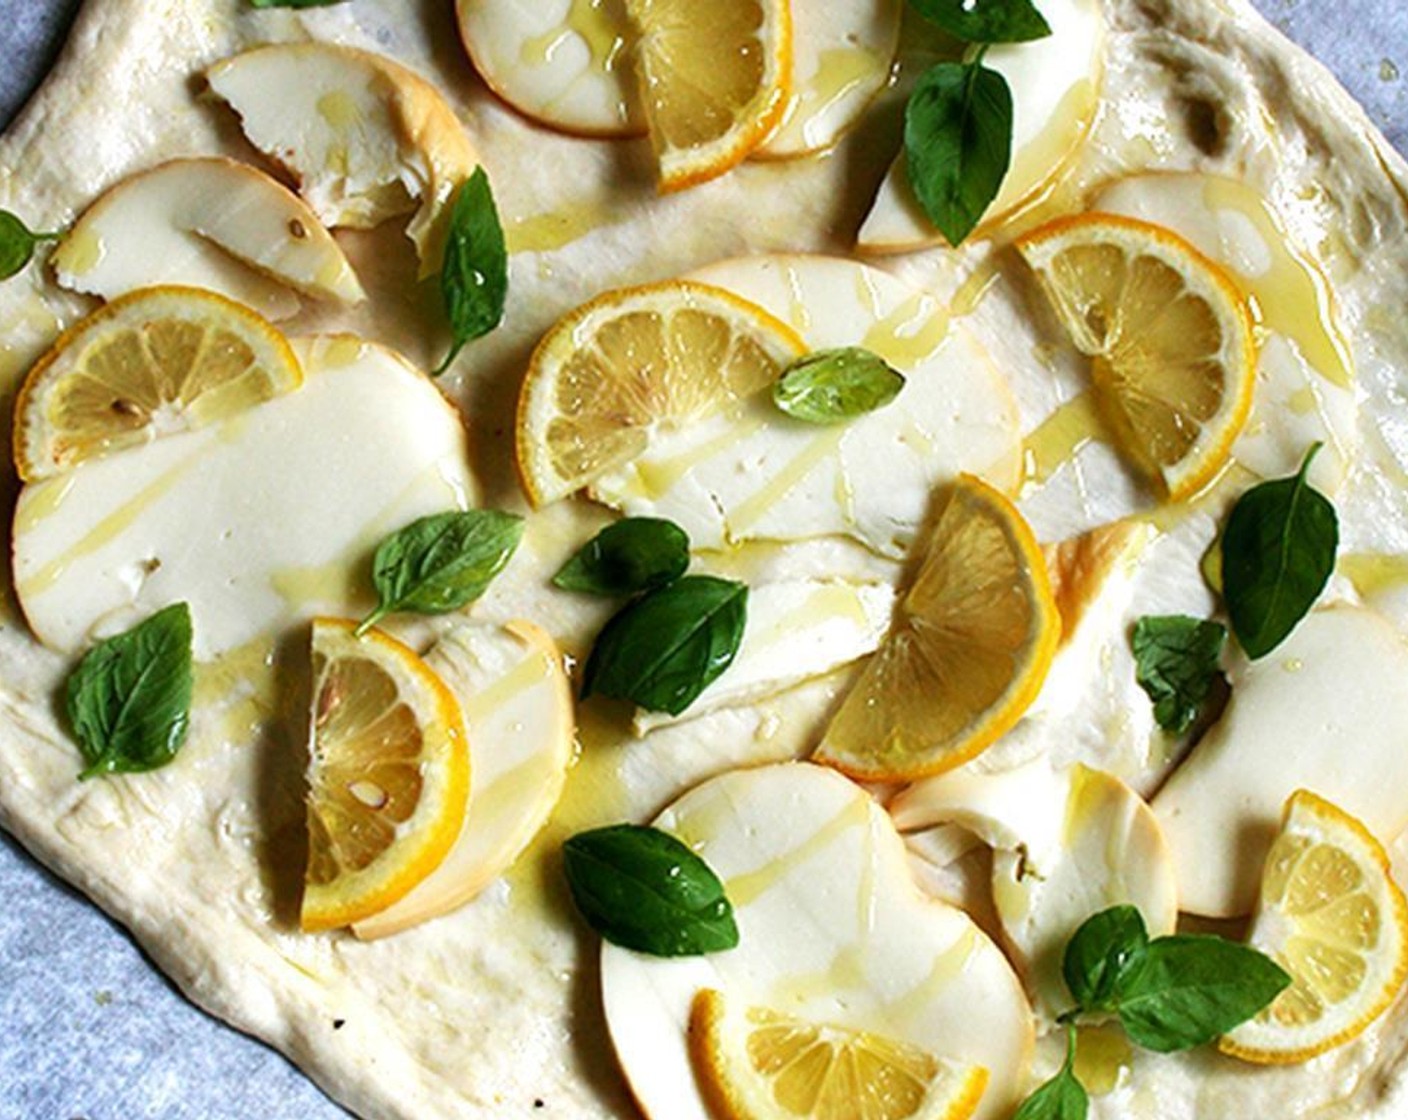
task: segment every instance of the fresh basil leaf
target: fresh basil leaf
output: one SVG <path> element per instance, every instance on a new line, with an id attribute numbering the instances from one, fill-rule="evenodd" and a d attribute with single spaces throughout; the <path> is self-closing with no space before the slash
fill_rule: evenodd
<path id="1" fill-rule="evenodd" d="M 1119 1017 L 1129 1037 L 1141 1047 L 1161 1052 L 1177 1051 L 1203 1045 L 1257 1014 L 1291 983 L 1290 977 L 1269 958 L 1247 946 L 1208 935 L 1181 935 L 1153 939 L 1140 959 L 1120 975 L 1117 996 Z"/>
<path id="2" fill-rule="evenodd" d="M 684 530 L 667 519 L 643 518 L 626 518 L 607 527 L 574 554 L 553 578 L 554 585 L 561 589 L 610 596 L 628 595 L 664 586 L 682 576 L 689 564 L 689 539 Z"/>
<path id="3" fill-rule="evenodd" d="M 564 868 L 574 903 L 587 922 L 610 943 L 660 957 L 690 956 L 730 949 L 738 944 L 739 936 L 730 903 L 717 876 L 688 846 L 666 833 L 646 826 L 617 825 L 577 834 L 563 844 Z"/>
<path id="4" fill-rule="evenodd" d="M 1076 1038 L 1074 1025 L 1068 1028 L 1067 1056 L 1064 1065 L 1056 1076 L 1042 1085 L 1026 1099 L 1013 1116 L 1011 1120 L 1086 1120 L 1089 1104 L 1087 1093 L 1074 1072 Z"/>
<path id="5" fill-rule="evenodd" d="M 290 8 L 299 9 L 334 5 L 345 2 L 345 0 L 250 0 L 251 6 L 257 9 L 280 8 Z"/>
<path id="6" fill-rule="evenodd" d="M 922 75 L 906 107 L 904 137 L 907 172 L 911 186 L 926 214 L 952 246 L 958 246 L 974 229 L 997 194 L 1010 163 L 1014 105 L 1008 84 L 1001 74 L 982 65 L 981 56 L 969 63 L 940 63 Z"/>
<path id="7" fill-rule="evenodd" d="M 192 626 L 188 605 L 183 602 L 166 607 L 124 633 L 106 639 L 90 649 L 67 679 L 65 696 L 67 715 L 88 766 L 79 775 L 85 779 L 99 774 L 150 771 L 171 761 L 184 743 L 188 730 L 193 685 Z"/>
<path id="8" fill-rule="evenodd" d="M 507 252 L 504 235 L 487 175 L 479 166 L 458 191 L 451 213 L 440 278 L 443 301 L 453 336 L 453 346 L 432 375 L 437 376 L 445 372 L 467 343 L 491 331 L 502 321 L 508 286 Z"/>
<path id="9" fill-rule="evenodd" d="M 999 43 L 1026 42 L 1047 37 L 1053 34 L 1050 26 L 1030 0 L 910 0 L 912 7 L 922 16 L 955 37 L 970 43 Z"/>
<path id="10" fill-rule="evenodd" d="M 1131 645 L 1136 663 L 1136 680 L 1153 702 L 1156 721 L 1163 728 L 1177 734 L 1187 731 L 1197 717 L 1220 671 L 1219 662 L 1227 637 L 1227 630 L 1219 623 L 1180 616 L 1144 616 L 1137 621 L 1132 634 Z"/>
<path id="11" fill-rule="evenodd" d="M 622 609 L 604 626 L 585 665 L 581 694 L 583 700 L 593 694 L 631 700 L 644 709 L 677 715 L 685 710 L 707 686 L 729 667 L 741 643 L 746 621 L 747 587 L 740 583 L 707 576 L 686 576 L 645 596 Z"/>
<path id="12" fill-rule="evenodd" d="M 778 408 L 792 417 L 814 424 L 832 424 L 848 420 L 884 406 L 897 396 L 905 384 L 905 378 L 877 355 L 860 347 L 848 347 L 815 352 L 794 362 L 773 385 L 773 399 Z"/>
<path id="13" fill-rule="evenodd" d="M 1233 631 L 1242 647 L 1253 660 L 1265 656 L 1284 640 L 1315 602 L 1333 570 L 1338 543 L 1338 521 L 1333 505 L 1307 482 L 1308 469 L 1321 444 L 1311 447 L 1295 477 L 1260 484 L 1243 494 L 1230 514 L 1221 540 L 1223 593 Z"/>
<path id="14" fill-rule="evenodd" d="M 1068 988 L 1081 1011 L 1104 1011 L 1113 1009 L 1121 979 L 1142 957 L 1149 943 L 1145 924 L 1137 907 L 1124 905 L 1110 908 L 1090 917 L 1080 926 L 1067 944 L 1063 960 L 1063 974 Z"/>
<path id="15" fill-rule="evenodd" d="M 356 628 L 359 638 L 389 613 L 402 612 L 438 614 L 458 609 L 479 597 L 511 558 L 524 532 L 522 518 L 494 510 L 451 511 L 422 518 L 385 538 L 373 558 L 373 582 L 380 604 Z"/>
<path id="16" fill-rule="evenodd" d="M 61 234 L 54 232 L 34 232 L 16 215 L 9 211 L 0 209 L 0 280 L 12 278 L 26 267 L 32 258 L 38 242 L 57 239 Z"/>

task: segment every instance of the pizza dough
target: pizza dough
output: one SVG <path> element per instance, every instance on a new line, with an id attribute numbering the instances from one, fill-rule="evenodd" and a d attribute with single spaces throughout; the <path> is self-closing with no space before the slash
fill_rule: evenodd
<path id="1" fill-rule="evenodd" d="M 462 912 L 379 943 L 298 934 L 290 924 L 301 868 L 301 759 L 280 718 L 281 691 L 265 680 L 264 700 L 219 720 L 204 712 L 178 764 L 150 775 L 78 785 L 76 756 L 48 702 L 68 663 L 34 643 L 8 596 L 0 636 L 0 821 L 38 856 L 130 928 L 158 965 L 199 1005 L 287 1052 L 334 1097 L 368 1118 L 533 1114 L 535 1101 L 582 1120 L 631 1115 L 633 1107 L 606 1045 L 596 990 L 595 943 L 571 917 L 554 852 L 564 835 L 597 822 L 645 818 L 685 789 L 736 764 L 792 757 L 837 685 L 825 680 L 748 709 L 719 711 L 637 741 L 594 709 L 583 711 L 584 755 L 554 822 L 507 878 Z M 322 38 L 387 53 L 435 81 L 472 131 L 499 191 L 514 260 L 506 324 L 471 349 L 443 384 L 464 408 L 486 506 L 522 508 L 510 463 L 511 407 L 528 347 L 561 312 L 602 289 L 682 273 L 728 255 L 767 249 L 844 252 L 891 152 L 867 150 L 864 124 L 833 159 L 745 166 L 710 186 L 660 201 L 645 147 L 583 142 L 533 129 L 481 88 L 458 49 L 447 5 L 376 0 L 307 11 L 253 11 L 241 0 L 159 5 L 140 0 L 89 0 L 51 82 L 0 143 L 0 202 L 42 229 L 67 222 L 113 181 L 175 155 L 246 154 L 229 113 L 191 95 L 191 74 L 256 42 Z M 1141 170 L 1201 170 L 1250 182 L 1275 205 L 1332 279 L 1356 359 L 1366 463 L 1338 499 L 1349 550 L 1408 554 L 1408 512 L 1400 498 L 1408 452 L 1395 372 L 1408 365 L 1408 333 L 1394 311 L 1408 300 L 1408 169 L 1325 72 L 1272 34 L 1244 0 L 1103 0 L 1111 30 L 1101 117 L 1051 206 L 1071 208 L 1110 177 Z M 1113 1092 L 1093 1097 L 1092 1116 L 1297 1115 L 1321 1109 L 1386 1120 L 1408 1108 L 1408 1012 L 1401 1006 L 1361 1038 L 1307 1067 L 1257 1073 L 1203 1053 L 1176 1059 L 1140 1054 Z M 351 327 L 429 366 L 444 344 L 435 314 L 413 283 L 417 262 L 395 225 L 340 237 L 369 294 L 368 310 L 349 315 L 315 307 L 291 324 L 291 333 Z M 520 558 L 475 610 L 484 620 L 550 619 L 558 641 L 582 653 L 598 617 L 547 592 L 542 578 L 599 520 L 580 506 L 539 514 Z M 85 306 L 32 269 L 0 290 L 0 380 L 10 392 L 31 361 Z M 1036 338 L 1017 288 L 996 284 L 970 314 L 969 325 L 1007 369 L 1033 369 Z M 989 254 L 990 244 L 890 261 L 896 273 L 950 295 Z M 1058 404 L 1061 378 L 1028 378 L 1018 400 L 1028 429 Z M 210 689 L 257 672 L 258 656 L 206 670 Z"/>

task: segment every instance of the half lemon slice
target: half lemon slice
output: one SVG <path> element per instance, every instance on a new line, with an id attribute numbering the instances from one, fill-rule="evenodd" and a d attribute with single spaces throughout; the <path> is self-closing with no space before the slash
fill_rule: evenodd
<path id="1" fill-rule="evenodd" d="M 953 487 L 926 543 L 927 552 L 912 586 L 897 607 L 891 631 L 843 702 L 814 757 L 862 781 L 907 781 L 952 769 L 977 755 L 1015 724 L 1040 690 L 1060 639 L 1061 620 L 1042 552 L 1030 528 L 1007 497 L 975 477 L 963 474 Z"/>
<path id="2" fill-rule="evenodd" d="M 767 1008 L 746 1006 L 713 989 L 700 990 L 693 1004 L 690 1026 L 691 1051 L 697 1074 L 716 1115 L 731 1120 L 963 1120 L 973 1115 L 986 1087 L 989 1075 L 982 1067 L 942 1059 L 911 1043 L 847 1027 L 817 1024 Z"/>
<path id="3" fill-rule="evenodd" d="M 306 930 L 327 930 L 363 920 L 398 901 L 440 864 L 461 832 L 468 802 L 470 765 L 462 711 L 453 694 L 415 652 L 377 629 L 358 640 L 351 621 L 320 619 L 313 623 L 312 652 L 313 696 L 307 806 L 309 855 L 300 925 Z"/>
<path id="4" fill-rule="evenodd" d="M 14 411 L 14 456 L 19 477 L 27 482 L 63 473 L 85 460 L 167 434 L 203 427 L 301 385 L 302 369 L 282 334 L 255 312 L 218 294 L 198 289 L 164 286 L 140 290 L 107 304 L 65 332 L 31 370 L 20 388 Z"/>
<path id="5" fill-rule="evenodd" d="M 1223 1052 L 1260 1064 L 1301 1062 L 1342 1044 L 1362 1033 L 1392 1002 L 1408 975 L 1408 904 L 1390 874 L 1388 858 L 1381 844 L 1356 818 L 1314 794 L 1300 789 L 1286 802 L 1281 831 L 1267 856 L 1258 906 L 1248 943 L 1273 959 L 1292 976 L 1292 984 L 1259 1015 L 1224 1035 L 1218 1046 Z"/>
<path id="6" fill-rule="evenodd" d="M 1124 451 L 1147 473 L 1159 479 L 1175 501 L 1199 491 L 1221 470 L 1250 410 L 1255 377 L 1256 347 L 1249 301 L 1225 271 L 1172 231 L 1143 221 L 1097 213 L 1059 219 L 1019 239 L 1016 246 L 1033 269 L 1076 348 L 1093 359 L 1092 376 L 1102 410 Z"/>

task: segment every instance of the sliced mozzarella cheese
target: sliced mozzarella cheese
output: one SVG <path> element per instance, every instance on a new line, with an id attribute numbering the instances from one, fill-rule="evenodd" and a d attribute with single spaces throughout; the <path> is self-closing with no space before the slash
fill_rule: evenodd
<path id="1" fill-rule="evenodd" d="M 217 291 L 275 318 L 288 318 L 300 309 L 294 291 L 320 299 L 353 302 L 364 299 L 363 290 L 347 259 L 312 210 L 281 184 L 255 168 L 224 158 L 177 159 L 118 182 L 86 211 L 54 251 L 53 262 L 59 284 L 109 300 L 135 289 L 161 284 L 180 284 Z"/>
<path id="2" fill-rule="evenodd" d="M 1095 113 L 1103 64 L 1104 25 L 1098 0 L 1043 0 L 1039 8 L 1052 29 L 1052 36 L 1031 42 L 991 47 L 983 62 L 1003 75 L 1012 91 L 1013 129 L 1011 164 L 997 196 L 984 220 L 988 225 L 1038 196 L 1062 170 L 1088 132 Z M 858 235 L 858 247 L 865 252 L 904 252 L 944 242 L 922 208 L 909 183 L 903 153 L 885 178 Z M 924 32 L 925 24 L 913 20 L 905 26 L 908 40 L 900 46 L 904 69 L 920 72 L 933 62 L 953 58 L 951 41 L 936 40 Z"/>
<path id="3" fill-rule="evenodd" d="M 440 865 L 399 902 L 352 927 L 362 939 L 382 937 L 446 913 L 466 903 L 511 866 L 547 820 L 562 791 L 573 756 L 574 717 L 570 687 L 560 654 L 549 636 L 532 623 L 514 622 L 502 628 L 465 622 L 444 633 L 425 659 L 458 697 L 465 717 L 472 776 L 470 800 L 460 836 Z"/>
<path id="4" fill-rule="evenodd" d="M 860 344 L 880 354 L 908 378 L 904 391 L 889 405 L 842 425 L 812 426 L 783 415 L 765 393 L 684 430 L 659 435 L 643 455 L 593 484 L 592 495 L 631 514 L 667 517 L 684 526 L 696 547 L 712 549 L 750 539 L 781 541 L 847 535 L 885 556 L 903 556 L 928 510 L 932 489 L 962 471 L 978 474 L 1005 491 L 1015 486 L 1021 464 L 1016 406 L 1006 384 L 972 334 L 948 321 L 947 311 L 936 299 L 868 266 L 834 257 L 768 256 L 723 262 L 693 275 L 759 304 L 794 327 L 814 349 Z"/>
<path id="5" fill-rule="evenodd" d="M 21 605 L 38 638 L 57 649 L 74 652 L 99 636 L 121 630 L 170 602 L 185 600 L 193 613 L 196 657 L 207 660 L 292 621 L 321 613 L 347 614 L 368 606 L 365 583 L 369 557 L 381 538 L 421 515 L 470 506 L 476 497 L 461 420 L 432 383 L 391 351 L 344 336 L 328 336 L 295 344 L 307 377 L 299 389 L 265 402 L 223 423 L 84 462 L 66 474 L 24 487 L 14 522 L 14 579 Z"/>
<path id="6" fill-rule="evenodd" d="M 680 716 L 640 711 L 633 722 L 638 735 L 656 727 L 695 718 L 724 707 L 746 705 L 847 664 L 875 650 L 888 629 L 895 596 L 892 588 L 885 585 L 859 585 L 837 580 L 798 580 L 749 587 L 747 621 L 742 642 L 732 663 Z"/>
<path id="7" fill-rule="evenodd" d="M 423 276 L 440 270 L 446 209 L 458 185 L 471 175 L 480 159 L 454 112 L 432 85 L 389 58 L 343 46 L 304 42 L 256 48 L 214 64 L 206 75 L 212 89 L 236 111 L 249 141 L 297 177 L 301 194 L 327 225 L 369 228 L 391 217 L 416 210 L 405 231 L 420 253 Z"/>
<path id="8" fill-rule="evenodd" d="M 902 842 L 884 813 L 861 789 L 833 772 L 801 762 L 727 773 L 686 794 L 654 822 L 692 847 L 722 879 L 736 912 L 741 941 L 734 950 L 692 958 L 662 959 L 606 944 L 602 959 L 603 996 L 610 1036 L 637 1101 L 655 1120 L 709 1120 L 691 1069 L 686 1032 L 691 1002 L 700 988 L 712 988 L 810 1020 L 853 1026 L 911 1042 L 939 1055 L 984 1066 L 991 1078 L 975 1114 L 981 1120 L 1007 1117 L 1025 1086 L 1032 1036 L 1031 1014 L 1019 983 L 1002 954 L 962 911 L 919 894 L 909 876 Z"/>
<path id="9" fill-rule="evenodd" d="M 1284 801 L 1298 788 L 1313 791 L 1361 819 L 1374 835 L 1390 840 L 1408 825 L 1408 756 L 1403 747 L 1408 725 L 1408 647 L 1380 616 L 1362 608 L 1340 606 L 1311 612 L 1273 653 L 1259 661 L 1233 667 L 1229 706 L 1152 802 L 1175 855 L 1181 909 L 1204 915 L 1227 917 L 1249 914 L 1255 904 L 1266 854 L 1278 830 Z"/>
<path id="10" fill-rule="evenodd" d="M 781 124 L 756 154 L 763 157 L 788 158 L 828 149 L 860 119 L 876 94 L 888 84 L 900 34 L 903 0 L 854 0 L 840 5 L 832 0 L 792 0 L 793 49 L 793 89 Z"/>
<path id="11" fill-rule="evenodd" d="M 1232 458 L 1263 478 L 1294 474 L 1309 446 L 1318 441 L 1325 445 L 1311 467 L 1311 481 L 1322 491 L 1335 494 L 1359 451 L 1352 360 L 1328 281 L 1308 254 L 1295 245 L 1279 216 L 1253 187 L 1235 180 L 1195 174 L 1151 174 L 1122 179 L 1094 198 L 1093 208 L 1146 220 L 1172 229 L 1231 272 L 1251 296 L 1263 335 L 1251 416 L 1232 449 Z"/>
<path id="12" fill-rule="evenodd" d="M 1113 905 L 1136 905 L 1154 936 L 1173 932 L 1178 909 L 1172 858 L 1154 814 L 1136 792 L 1112 776 L 1079 764 L 1055 773 L 1043 758 L 1011 771 L 983 775 L 967 768 L 918 783 L 899 797 L 891 808 L 898 827 L 907 830 L 957 822 L 995 848 L 992 877 L 993 895 L 1006 938 L 1018 956 L 1040 1008 L 1052 1018 L 1072 1004 L 1060 970 L 1066 942 L 1086 918 Z"/>
<path id="13" fill-rule="evenodd" d="M 494 92 L 525 115 L 560 130 L 594 136 L 627 136 L 643 134 L 645 128 L 624 0 L 533 0 L 529 3 L 500 0 L 457 0 L 456 8 L 462 40 L 477 70 Z"/>

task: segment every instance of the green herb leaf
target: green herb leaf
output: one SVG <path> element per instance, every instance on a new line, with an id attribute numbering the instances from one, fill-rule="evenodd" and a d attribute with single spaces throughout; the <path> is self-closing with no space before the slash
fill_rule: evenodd
<path id="1" fill-rule="evenodd" d="M 1133 630 L 1131 644 L 1136 663 L 1136 680 L 1153 702 L 1155 718 L 1162 728 L 1180 735 L 1192 725 L 1218 676 L 1220 658 L 1228 632 L 1220 623 L 1180 616 L 1146 616 L 1139 619 Z"/>
<path id="2" fill-rule="evenodd" d="M 1033 1092 L 1013 1115 L 1012 1120 L 1087 1120 L 1089 1102 L 1087 1094 L 1074 1072 L 1076 1037 L 1074 1026 L 1068 1026 L 1066 1061 L 1060 1072 Z"/>
<path id="3" fill-rule="evenodd" d="M 123 634 L 109 638 L 90 649 L 67 679 L 65 700 L 68 718 L 88 765 L 79 776 L 85 779 L 99 774 L 149 771 L 171 762 L 187 736 L 193 685 L 191 616 L 185 602 L 166 607 Z"/>
<path id="4" fill-rule="evenodd" d="M 1290 977 L 1269 958 L 1249 947 L 1212 936 L 1184 935 L 1154 939 L 1136 962 L 1120 976 L 1117 995 L 1119 1018 L 1131 1039 L 1144 1048 L 1162 1052 L 1184 1050 L 1206 1043 L 1257 1014 L 1291 983 Z"/>
<path id="5" fill-rule="evenodd" d="M 689 539 L 684 530 L 669 520 L 650 518 L 626 518 L 607 527 L 574 554 L 553 578 L 553 584 L 561 589 L 610 596 L 628 595 L 664 586 L 682 576 L 689 564 Z"/>
<path id="6" fill-rule="evenodd" d="M 1242 495 L 1228 519 L 1222 538 L 1222 569 L 1223 593 L 1233 630 L 1244 650 L 1253 660 L 1265 656 L 1283 641 L 1311 608 L 1333 570 L 1338 542 L 1338 520 L 1332 503 L 1307 483 L 1308 468 L 1322 444 L 1317 443 L 1309 450 L 1296 476 L 1260 484 Z"/>
<path id="7" fill-rule="evenodd" d="M 0 280 L 10 279 L 25 268 L 32 258 L 38 242 L 57 239 L 62 235 L 56 232 L 32 232 L 18 216 L 9 211 L 0 209 Z"/>
<path id="8" fill-rule="evenodd" d="M 773 399 L 778 408 L 792 417 L 814 424 L 832 424 L 848 420 L 884 406 L 897 396 L 905 384 L 905 378 L 877 355 L 858 346 L 814 352 L 793 363 L 773 385 Z"/>
<path id="9" fill-rule="evenodd" d="M 457 610 L 480 596 L 513 555 L 523 533 L 523 518 L 494 510 L 451 511 L 422 518 L 387 537 L 379 546 L 373 559 L 373 583 L 379 597 L 378 607 L 356 628 L 359 637 L 390 613 L 401 612 L 436 614 Z"/>
<path id="10" fill-rule="evenodd" d="M 1050 36 L 1052 32 L 1050 26 L 1030 0 L 911 0 L 911 6 L 921 15 L 955 37 L 970 43 L 999 43 L 1026 42 Z"/>
<path id="11" fill-rule="evenodd" d="M 487 175 L 480 166 L 459 189 L 452 209 L 440 278 L 443 301 L 454 339 L 451 349 L 432 375 L 437 377 L 447 369 L 467 343 L 491 331 L 502 321 L 508 285 L 507 253 L 504 235 Z"/>
<path id="12" fill-rule="evenodd" d="M 584 670 L 581 699 L 596 694 L 629 700 L 646 709 L 676 715 L 685 710 L 711 682 L 729 667 L 741 643 L 746 621 L 747 587 L 740 583 L 707 576 L 687 576 L 626 606 L 609 621 L 598 637 Z"/>
<path id="13" fill-rule="evenodd" d="M 334 5 L 345 2 L 345 0 L 250 0 L 251 6 L 257 9 L 280 8 L 290 8 L 299 9 Z"/>
<path id="14" fill-rule="evenodd" d="M 908 177 L 914 192 L 929 218 L 953 247 L 959 245 L 978 223 L 997 194 L 1010 163 L 1014 105 L 1008 84 L 1001 74 L 982 65 L 981 55 L 970 63 L 940 63 L 923 74 L 906 107 L 904 139 Z"/>
<path id="15" fill-rule="evenodd" d="M 739 939 L 731 905 L 717 876 L 691 849 L 669 834 L 649 827 L 618 825 L 576 834 L 563 847 L 565 873 L 574 903 L 587 922 L 610 943 L 660 957 L 691 956 L 734 948 Z"/>
<path id="16" fill-rule="evenodd" d="M 1063 974 L 1068 988 L 1082 1011 L 1103 1011 L 1113 1009 L 1121 980 L 1142 957 L 1149 943 L 1145 924 L 1137 908 L 1125 905 L 1110 908 L 1092 916 L 1080 926 L 1067 944 L 1063 961 Z"/>

